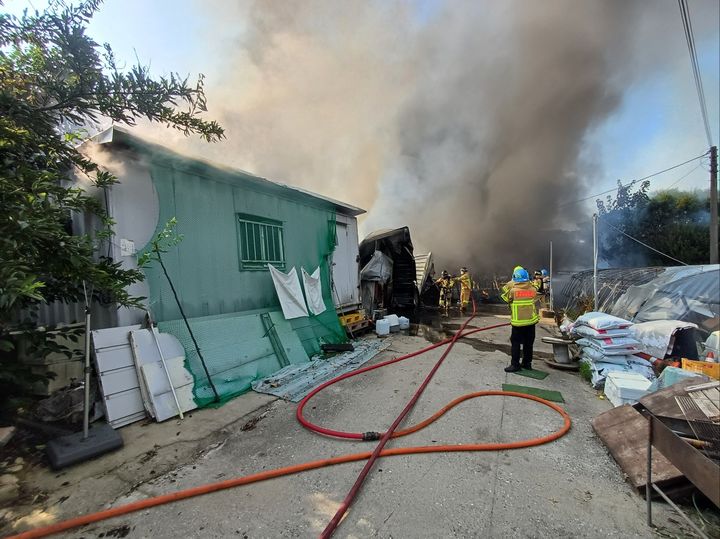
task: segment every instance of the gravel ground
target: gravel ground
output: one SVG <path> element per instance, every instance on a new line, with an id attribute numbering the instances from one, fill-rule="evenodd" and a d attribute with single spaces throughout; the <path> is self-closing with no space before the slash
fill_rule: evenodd
<path id="1" fill-rule="evenodd" d="M 646 526 L 644 500 L 625 482 L 622 473 L 592 431 L 590 420 L 611 406 L 575 374 L 555 370 L 542 382 L 505 373 L 508 329 L 503 327 L 457 344 L 404 425 L 414 424 L 461 394 L 484 389 L 499 389 L 504 382 L 561 391 L 567 402 L 563 405 L 573 419 L 572 431 L 559 440 L 540 447 L 500 452 L 442 453 L 380 459 L 335 535 L 341 537 L 686 537 L 687 530 L 664 504 L 655 503 L 656 532 Z M 328 522 L 363 466 L 363 461 L 321 469 L 220 492 L 131 514 L 64 535 L 71 538 L 110 537 L 316 537 Z M 258 412 L 254 424 L 238 423 L 212 439 L 200 456 L 140 483 L 112 500 L 99 493 L 95 501 L 96 509 L 220 480 L 325 457 L 370 450 L 375 446 L 366 442 L 340 441 L 319 436 L 302 428 L 295 419 L 295 405 L 276 400 Z M 323 426 L 357 431 L 382 430 L 392 422 L 442 352 L 436 351 L 341 383 L 320 394 L 308 408 L 308 417 Z M 563 425 L 557 413 L 539 404 L 508 397 L 489 397 L 467 401 L 421 432 L 392 441 L 388 446 L 399 446 L 506 441 L 542 436 Z M 425 328 L 417 336 L 397 335 L 376 362 L 421 348 L 442 336 L 442 331 Z M 504 321 L 493 316 L 474 321 L 476 327 Z M 550 349 L 538 343 L 538 351 L 548 353 Z M 539 360 L 538 369 L 550 370 Z"/>

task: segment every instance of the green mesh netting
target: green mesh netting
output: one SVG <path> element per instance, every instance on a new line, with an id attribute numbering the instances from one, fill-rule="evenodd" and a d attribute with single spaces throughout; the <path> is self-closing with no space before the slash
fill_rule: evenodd
<path id="1" fill-rule="evenodd" d="M 200 349 L 221 403 L 248 390 L 254 380 L 266 376 L 288 364 L 306 361 L 319 352 L 321 343 L 339 343 L 347 340 L 334 308 L 330 277 L 332 255 L 336 242 L 336 220 L 334 207 L 308 195 L 244 174 L 184 158 L 150 146 L 151 151 L 143 146 L 158 197 L 160 210 L 157 231 L 171 218 L 177 218 L 177 232 L 183 236 L 182 242 L 162 255 Z M 304 267 L 310 273 L 320 266 L 324 300 L 327 310 L 320 315 L 286 321 L 282 316 L 271 277 L 266 269 L 247 269 L 242 263 L 239 216 L 254 216 L 282 224 L 285 270 Z M 186 349 L 186 366 L 195 378 L 194 396 L 199 407 L 215 403 L 214 394 L 166 279 L 156 262 L 144 271 L 150 289 L 149 304 L 161 330 L 175 335 Z"/>

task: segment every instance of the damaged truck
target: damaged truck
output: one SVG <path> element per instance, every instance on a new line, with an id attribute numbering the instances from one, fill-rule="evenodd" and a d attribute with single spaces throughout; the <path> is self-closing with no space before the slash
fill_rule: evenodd
<path id="1" fill-rule="evenodd" d="M 361 293 L 363 307 L 369 317 L 376 318 L 394 310 L 413 311 L 419 307 L 419 293 L 416 280 L 417 276 L 413 247 L 408 226 L 395 229 L 383 229 L 371 233 L 359 244 Z"/>

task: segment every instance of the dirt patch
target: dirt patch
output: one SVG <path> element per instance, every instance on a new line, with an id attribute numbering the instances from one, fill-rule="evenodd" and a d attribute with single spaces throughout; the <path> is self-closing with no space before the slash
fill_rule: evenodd
<path id="1" fill-rule="evenodd" d="M 252 418 L 245 423 L 240 429 L 242 431 L 249 431 L 255 429 L 258 423 L 266 417 L 268 413 L 267 409 L 266 411 Z"/>
<path id="2" fill-rule="evenodd" d="M 131 527 L 127 525 L 123 525 L 112 529 L 106 532 L 101 533 L 97 536 L 100 538 L 123 538 L 129 535 L 131 531 Z"/>
<path id="3" fill-rule="evenodd" d="M 443 322 L 442 327 L 445 331 L 450 331 L 455 332 L 461 328 L 463 324 L 453 323 L 444 323 Z M 465 329 L 475 329 L 481 327 L 474 325 L 468 324 Z"/>
<path id="4" fill-rule="evenodd" d="M 154 458 L 158 454 L 158 450 L 160 447 L 159 445 L 155 445 L 154 448 L 148 451 L 140 458 L 139 463 L 141 464 L 145 464 Z"/>

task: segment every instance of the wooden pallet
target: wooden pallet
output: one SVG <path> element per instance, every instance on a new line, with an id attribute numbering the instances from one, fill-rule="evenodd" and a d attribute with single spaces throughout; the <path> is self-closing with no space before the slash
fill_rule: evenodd
<path id="1" fill-rule="evenodd" d="M 346 332 L 351 336 L 356 336 L 360 334 L 364 333 L 372 329 L 373 325 L 371 321 L 367 319 L 362 319 L 356 322 L 345 325 Z"/>
<path id="2" fill-rule="evenodd" d="M 363 321 L 364 316 L 361 312 L 357 311 L 339 316 L 339 318 L 341 325 L 346 326 L 349 324 L 353 324 Z"/>

